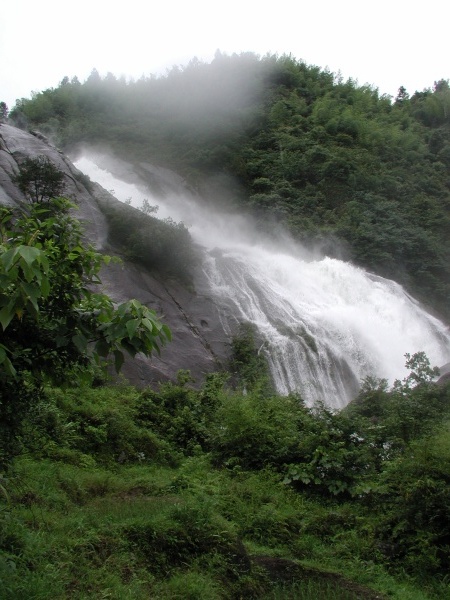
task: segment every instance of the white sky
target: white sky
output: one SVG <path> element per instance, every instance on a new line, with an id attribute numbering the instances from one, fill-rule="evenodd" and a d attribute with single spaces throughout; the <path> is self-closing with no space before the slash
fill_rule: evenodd
<path id="1" fill-rule="evenodd" d="M 163 74 L 174 64 L 185 65 L 195 56 L 209 63 L 217 49 L 227 54 L 249 51 L 262 55 L 267 53 L 290 54 L 297 59 L 336 72 L 340 70 L 345 79 L 351 77 L 361 84 L 369 84 L 379 89 L 380 93 L 395 96 L 400 85 L 404 85 L 409 93 L 429 87 L 438 79 L 450 79 L 449 23 L 450 5 L 446 0 L 429 0 L 422 2 L 411 0 L 280 0 L 269 2 L 265 0 L 160 0 L 130 0 L 119 2 L 112 0 L 80 0 L 70 3 L 59 0 L 13 0 L 2 11 L 0 23 L 0 100 L 13 107 L 17 98 L 30 97 L 32 92 L 58 86 L 64 76 L 77 76 L 82 83 L 95 67 L 103 77 L 109 71 L 117 75 L 138 78 L 142 75 Z"/>

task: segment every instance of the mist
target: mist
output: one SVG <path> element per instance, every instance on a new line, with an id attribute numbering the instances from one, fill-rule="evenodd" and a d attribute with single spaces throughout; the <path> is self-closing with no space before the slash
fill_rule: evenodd
<path id="1" fill-rule="evenodd" d="M 211 202 L 207 203 L 187 186 L 183 179 L 169 170 L 147 164 L 140 165 L 141 173 L 147 173 L 145 182 L 126 162 L 104 155 L 87 152 L 75 162 L 76 167 L 113 194 L 120 201 L 139 207 L 147 200 L 151 205 L 159 207 L 155 217 L 162 219 L 170 218 L 187 226 L 194 242 L 202 248 L 200 269 L 209 294 L 219 310 L 223 329 L 231 338 L 240 322 L 250 322 L 256 327 L 260 349 L 266 357 L 274 384 L 279 393 L 299 392 L 308 404 L 321 401 L 338 408 L 345 406 L 356 394 L 362 379 L 369 376 L 387 379 L 390 384 L 406 376 L 405 354 L 424 351 L 434 367 L 450 361 L 450 335 L 445 325 L 430 314 L 396 282 L 374 275 L 347 262 L 306 249 L 279 230 L 265 236 L 247 216 L 211 208 Z"/>

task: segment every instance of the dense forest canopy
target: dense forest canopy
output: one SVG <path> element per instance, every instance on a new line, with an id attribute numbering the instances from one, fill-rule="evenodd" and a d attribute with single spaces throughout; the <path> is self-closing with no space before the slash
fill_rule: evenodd
<path id="1" fill-rule="evenodd" d="M 258 215 L 270 213 L 300 240 L 310 242 L 332 239 L 341 241 L 350 259 L 381 275 L 395 278 L 442 315 L 448 317 L 447 301 L 450 282 L 449 232 L 450 178 L 450 90 L 448 80 L 437 81 L 432 88 L 410 94 L 401 86 L 395 99 L 314 66 L 310 66 L 289 56 L 260 56 L 250 53 L 228 56 L 219 52 L 209 64 L 194 59 L 185 67 L 174 67 L 164 76 L 127 81 L 110 74 L 102 79 L 95 69 L 84 83 L 65 77 L 58 86 L 17 102 L 9 117 L 20 126 L 38 127 L 43 133 L 51 134 L 64 149 L 73 150 L 78 143 L 107 144 L 117 155 L 136 161 L 144 159 L 179 171 L 195 185 L 200 185 L 205 176 L 224 172 L 236 177 L 245 191 L 235 202 Z"/>

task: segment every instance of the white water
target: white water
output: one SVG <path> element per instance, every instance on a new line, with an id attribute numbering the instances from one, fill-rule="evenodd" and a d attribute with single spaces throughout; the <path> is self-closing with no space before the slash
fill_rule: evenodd
<path id="1" fill-rule="evenodd" d="M 195 241 L 204 247 L 203 270 L 209 283 L 210 293 L 221 313 L 224 329 L 231 335 L 237 321 L 252 322 L 257 326 L 262 342 L 260 350 L 267 356 L 277 390 L 283 394 L 298 390 L 308 404 L 320 399 L 334 407 L 342 407 L 353 397 L 361 380 L 368 375 L 385 378 L 391 383 L 406 376 L 404 353 L 425 352 L 434 367 L 450 361 L 450 333 L 444 324 L 429 314 L 395 282 L 372 275 L 348 263 L 327 257 L 315 257 L 291 241 L 284 239 L 277 242 L 260 239 L 252 226 L 241 217 L 208 212 L 182 184 L 181 180 L 169 172 L 154 168 L 154 174 L 159 177 L 158 186 L 165 191 L 157 197 L 142 184 L 129 184 L 119 180 L 109 171 L 98 166 L 99 157 L 85 157 L 74 163 L 79 169 L 123 201 L 131 198 L 132 205 L 140 206 L 144 198 L 160 207 L 157 217 L 164 218 L 170 216 L 177 221 L 181 220 L 188 226 Z M 107 164 L 102 156 L 100 164 Z"/>

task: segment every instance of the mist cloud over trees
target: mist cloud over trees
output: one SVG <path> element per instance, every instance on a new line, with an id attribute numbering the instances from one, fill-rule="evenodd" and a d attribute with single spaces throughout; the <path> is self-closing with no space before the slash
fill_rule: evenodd
<path id="1" fill-rule="evenodd" d="M 144 78 L 129 82 L 110 73 L 102 79 L 95 70 L 84 83 L 65 77 L 58 86 L 18 102 L 10 114 L 15 124 L 33 126 L 54 137 L 63 148 L 73 150 L 78 143 L 107 144 L 117 155 L 173 168 L 198 187 L 206 177 L 223 173 L 234 176 L 240 185 L 233 200 L 242 208 L 257 215 L 269 214 L 304 242 L 322 242 L 331 237 L 344 243 L 352 260 L 379 274 L 400 280 L 408 289 L 446 314 L 450 279 L 448 237 L 449 230 L 450 92 L 447 80 L 436 81 L 428 90 L 410 93 L 401 86 L 396 99 L 379 95 L 378 91 L 301 62 L 289 56 L 225 55 L 218 52 L 210 65 L 194 59 L 185 67 L 173 67 L 165 76 Z"/>

